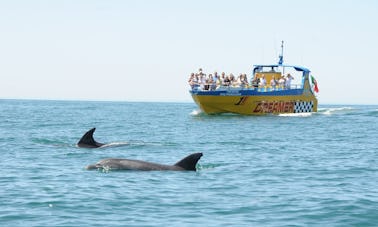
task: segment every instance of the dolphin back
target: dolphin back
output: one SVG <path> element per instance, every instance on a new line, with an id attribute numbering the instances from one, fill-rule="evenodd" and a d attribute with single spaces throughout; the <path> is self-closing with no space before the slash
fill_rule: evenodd
<path id="1" fill-rule="evenodd" d="M 204 154 L 200 153 L 194 153 L 184 158 L 175 164 L 173 165 L 183 168 L 184 170 L 195 171 L 196 171 L 196 165 L 199 160 L 202 156 Z"/>
<path id="2" fill-rule="evenodd" d="M 93 137 L 93 133 L 95 132 L 96 128 L 92 128 L 84 134 L 80 140 L 77 145 L 80 147 L 92 148 L 96 148 L 104 145 L 104 144 L 96 142 Z"/>

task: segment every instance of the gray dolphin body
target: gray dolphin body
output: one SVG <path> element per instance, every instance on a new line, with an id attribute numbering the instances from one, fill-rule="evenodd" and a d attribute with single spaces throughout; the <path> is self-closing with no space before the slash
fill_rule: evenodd
<path id="1" fill-rule="evenodd" d="M 105 144 L 95 141 L 93 137 L 93 133 L 95 132 L 96 128 L 93 128 L 91 129 L 85 133 L 77 144 L 78 147 L 91 148 L 98 148 L 105 145 Z"/>
<path id="2" fill-rule="evenodd" d="M 173 165 L 166 165 L 148 162 L 137 160 L 112 158 L 100 160 L 98 163 L 89 165 L 85 168 L 88 170 L 98 169 L 123 170 L 131 170 L 154 171 L 170 170 L 177 171 L 196 171 L 196 165 L 199 160 L 203 154 L 201 153 L 193 153 Z"/>

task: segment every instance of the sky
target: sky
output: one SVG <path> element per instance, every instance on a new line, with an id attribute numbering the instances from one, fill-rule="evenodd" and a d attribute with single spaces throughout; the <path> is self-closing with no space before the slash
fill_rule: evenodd
<path id="1" fill-rule="evenodd" d="M 320 91 L 318 95 L 319 104 L 378 104 L 378 0 L 309 0 L 263 0 L 194 0 L 188 1 L 166 0 L 54 0 L 0 0 L 0 99 L 30 99 L 131 101 L 192 102 L 187 81 L 190 73 L 202 68 L 205 73 L 222 72 L 237 74 L 246 73 L 250 76 L 254 64 L 277 64 L 282 39 L 284 42 L 284 63 L 308 67 L 317 80 Z"/>

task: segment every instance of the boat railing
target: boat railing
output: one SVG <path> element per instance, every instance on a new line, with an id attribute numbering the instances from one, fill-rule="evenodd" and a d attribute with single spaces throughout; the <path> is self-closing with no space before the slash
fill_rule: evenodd
<path id="1" fill-rule="evenodd" d="M 278 91 L 294 89 L 301 89 L 304 87 L 300 84 L 292 84 L 290 87 L 280 86 L 279 85 L 275 86 L 269 86 L 271 85 L 255 87 L 249 85 L 247 86 L 234 86 L 230 85 L 228 86 L 223 85 L 217 86 L 208 85 L 208 86 L 193 85 L 192 87 L 192 91 L 202 91 L 206 92 L 217 91 L 229 91 L 233 90 L 237 91 L 244 90 L 254 90 L 260 92 L 265 92 Z"/>

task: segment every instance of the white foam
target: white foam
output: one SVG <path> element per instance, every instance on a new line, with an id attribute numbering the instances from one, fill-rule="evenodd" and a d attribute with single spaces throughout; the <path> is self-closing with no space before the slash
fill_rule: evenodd
<path id="1" fill-rule="evenodd" d="M 290 117 L 308 117 L 312 116 L 312 115 L 311 111 L 310 113 L 290 113 L 280 114 L 277 116 Z"/>
<path id="2" fill-rule="evenodd" d="M 202 114 L 203 113 L 202 110 L 196 109 L 198 110 L 194 110 L 189 114 L 192 116 L 197 116 Z"/>
<path id="3" fill-rule="evenodd" d="M 106 144 L 100 147 L 102 148 L 111 147 L 126 146 L 127 146 L 131 144 L 128 142 L 111 142 L 113 143 Z"/>
<path id="4" fill-rule="evenodd" d="M 351 107 L 333 107 L 331 108 L 319 108 L 318 111 L 320 114 L 329 115 L 333 114 L 334 113 L 346 111 L 353 110 L 353 108 Z"/>

